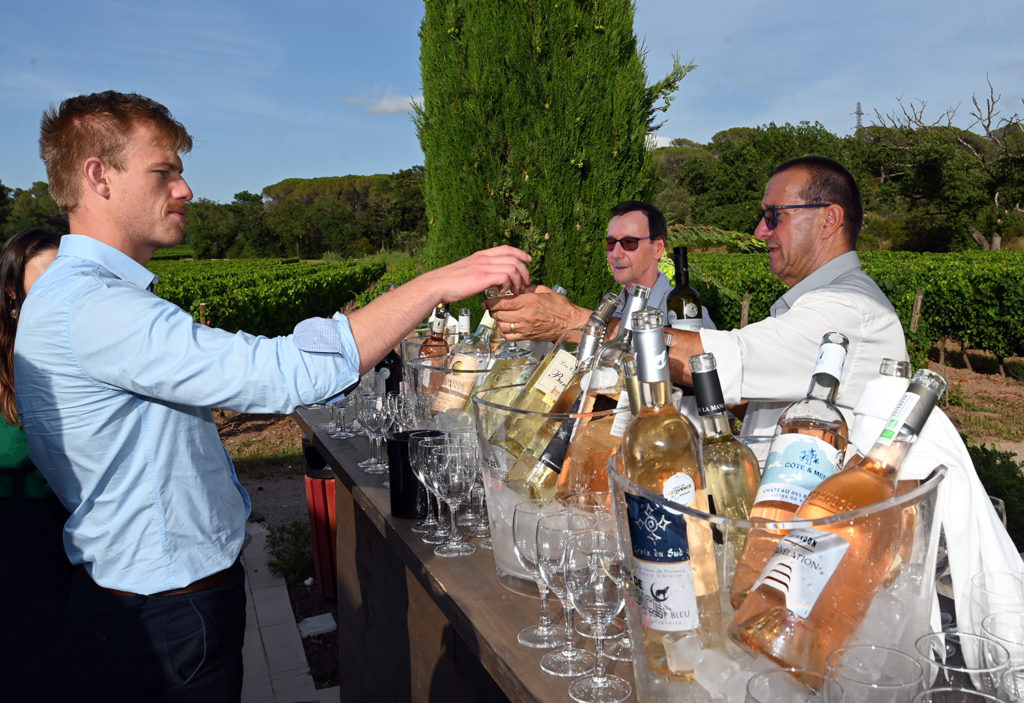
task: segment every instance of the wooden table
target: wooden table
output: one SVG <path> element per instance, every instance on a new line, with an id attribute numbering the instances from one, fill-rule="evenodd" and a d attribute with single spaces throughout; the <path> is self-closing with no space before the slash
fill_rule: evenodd
<path id="1" fill-rule="evenodd" d="M 497 582 L 491 551 L 481 549 L 467 558 L 441 558 L 409 528 L 414 521 L 391 516 L 388 491 L 381 486 L 383 477 L 366 474 L 355 464 L 367 455 L 367 439 L 333 440 L 316 427 L 327 419 L 327 411 L 300 409 L 292 416 L 336 474 L 339 677 L 342 701 L 386 703 L 410 701 L 568 701 L 568 679 L 542 673 L 538 661 L 547 650 L 530 649 L 517 643 L 517 632 L 539 620 L 539 601 L 512 592 Z M 609 672 L 632 681 L 632 664 L 609 661 Z M 578 638 L 577 642 L 592 649 L 588 641 Z M 552 597 L 553 612 L 560 612 Z"/>

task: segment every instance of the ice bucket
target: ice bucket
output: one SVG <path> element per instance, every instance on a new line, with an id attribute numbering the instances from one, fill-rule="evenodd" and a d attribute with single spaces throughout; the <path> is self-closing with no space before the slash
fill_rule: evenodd
<path id="1" fill-rule="evenodd" d="M 691 636 L 673 637 L 674 672 L 652 673 L 644 653 L 641 601 L 634 578 L 625 604 L 633 646 L 633 661 L 638 701 L 690 701 L 733 700 L 751 674 L 779 665 L 764 657 L 752 657 L 729 639 L 727 630 L 735 612 L 729 597 L 737 556 L 732 545 L 741 544 L 748 531 L 760 524 L 712 515 L 678 504 L 638 486 L 622 475 L 619 454 L 607 464 L 619 535 L 626 555 L 633 555 L 627 512 L 626 495 L 642 498 L 686 522 L 688 531 L 713 535 L 721 620 L 704 624 Z M 946 467 L 940 465 L 924 482 L 886 501 L 826 518 L 767 524 L 784 534 L 794 529 L 819 528 L 827 525 L 855 529 L 858 525 L 881 519 L 902 521 L 903 529 L 897 556 L 882 585 L 849 643 L 881 645 L 912 653 L 915 639 L 931 630 L 930 617 L 935 594 L 935 567 L 939 529 L 935 511 L 938 486 L 946 475 Z M 807 663 L 818 658 L 818 653 L 808 653 L 808 661 L 791 665 L 821 670 Z M 820 653 L 821 661 L 829 653 Z"/>
<path id="2" fill-rule="evenodd" d="M 517 503 L 531 498 L 526 485 L 512 470 L 518 458 L 502 447 L 503 429 L 520 420 L 524 420 L 540 428 L 539 433 L 543 436 L 553 428 L 568 420 L 598 420 L 628 410 L 615 408 L 591 413 L 540 413 L 520 410 L 503 403 L 494 402 L 495 398 L 513 398 L 525 384 L 513 384 L 476 391 L 473 396 L 477 432 L 484 464 L 484 482 L 497 579 L 500 583 L 514 592 L 533 597 L 538 595 L 536 580 L 519 564 L 514 552 L 512 534 L 513 511 Z"/>

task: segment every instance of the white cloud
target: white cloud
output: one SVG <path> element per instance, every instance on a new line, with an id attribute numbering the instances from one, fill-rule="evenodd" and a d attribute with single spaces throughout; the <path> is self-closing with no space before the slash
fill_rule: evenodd
<path id="1" fill-rule="evenodd" d="M 384 97 L 372 103 L 366 110 L 367 114 L 405 114 L 413 112 L 413 104 L 422 104 L 422 96 L 413 97 L 396 95 L 389 90 Z"/>

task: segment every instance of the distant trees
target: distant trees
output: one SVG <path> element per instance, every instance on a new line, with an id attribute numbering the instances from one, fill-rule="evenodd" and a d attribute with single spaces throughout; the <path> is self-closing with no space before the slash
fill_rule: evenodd
<path id="1" fill-rule="evenodd" d="M 581 304 L 595 303 L 612 283 L 599 242 L 607 224 L 609 208 L 622 199 L 650 197 L 654 183 L 646 143 L 655 113 L 671 95 L 689 68 L 676 63 L 669 77 L 647 86 L 642 51 L 633 32 L 633 6 L 631 0 L 606 0 L 584 3 L 549 0 L 441 0 L 428 2 L 420 33 L 424 101 L 415 118 L 425 158 L 425 199 L 429 225 L 427 265 L 441 264 L 497 243 L 511 243 L 531 253 L 534 280 L 565 286 Z"/>
<path id="2" fill-rule="evenodd" d="M 4 240 L 24 229 L 31 227 L 46 227 L 61 233 L 67 232 L 68 225 L 66 219 L 49 193 L 47 182 L 37 181 L 28 189 L 15 188 L 11 190 L 0 183 L 0 237 Z"/>
<path id="3" fill-rule="evenodd" d="M 1000 247 L 1007 239 L 1024 237 L 1024 122 L 1018 113 L 1005 117 L 998 109 L 999 98 L 991 88 L 986 100 L 974 99 L 971 115 L 981 134 L 952 126 L 955 110 L 948 110 L 934 121 L 924 119 L 924 104 L 903 106 L 899 115 L 877 115 L 876 123 L 851 136 L 837 137 L 818 124 L 804 123 L 730 129 L 717 133 L 707 145 L 678 139 L 653 155 L 658 176 L 655 201 L 675 224 L 711 226 L 747 232 L 754 229 L 763 189 L 772 169 L 784 160 L 813 153 L 837 158 L 849 168 L 861 186 L 866 212 L 859 248 L 945 251 Z"/>
<path id="4" fill-rule="evenodd" d="M 415 167 L 392 174 L 314 178 L 310 179 L 293 178 L 265 187 L 261 195 L 243 191 L 235 195 L 232 203 L 220 204 L 200 199 L 190 206 L 186 219 L 186 238 L 198 258 L 289 256 L 319 258 L 329 251 L 344 257 L 356 257 L 374 253 L 382 249 L 410 249 L 422 242 L 426 229 L 422 191 L 423 168 Z"/>

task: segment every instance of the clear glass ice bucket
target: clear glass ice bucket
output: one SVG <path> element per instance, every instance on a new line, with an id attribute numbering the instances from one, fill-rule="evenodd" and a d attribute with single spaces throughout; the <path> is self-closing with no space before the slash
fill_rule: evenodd
<path id="1" fill-rule="evenodd" d="M 497 579 L 502 585 L 519 594 L 538 597 L 536 580 L 519 564 L 514 552 L 512 536 L 512 521 L 515 504 L 531 498 L 524 483 L 509 479 L 509 472 L 516 459 L 500 445 L 506 422 L 528 417 L 541 420 L 542 428 L 548 420 L 563 422 L 570 419 L 599 419 L 628 410 L 618 408 L 589 413 L 542 413 L 520 410 L 506 404 L 494 402 L 493 398 L 513 397 L 526 384 L 512 384 L 474 392 L 473 401 L 477 432 L 484 464 L 484 481 Z"/>
<path id="2" fill-rule="evenodd" d="M 878 504 L 826 518 L 775 523 L 756 523 L 784 530 L 843 524 L 852 525 L 875 518 L 880 511 L 895 510 L 903 521 L 904 533 L 897 558 L 882 588 L 873 601 L 859 628 L 847 644 L 875 644 L 913 653 L 915 639 L 932 630 L 930 620 L 935 594 L 935 574 L 939 527 L 936 511 L 937 490 L 948 469 L 941 465 L 917 487 Z M 718 641 L 706 649 L 717 649 L 724 657 L 709 656 L 698 660 L 694 679 L 686 680 L 672 676 L 656 676 L 647 669 L 642 638 L 641 611 L 637 595 L 632 589 L 626 601 L 626 609 L 633 645 L 636 692 L 638 701 L 705 701 L 713 699 L 702 683 L 713 688 L 728 675 L 743 675 L 742 667 L 748 667 L 750 674 L 779 665 L 764 658 L 754 659 L 729 640 L 727 629 L 735 612 L 728 598 L 737 559 L 727 547 L 737 542 L 737 532 L 744 537 L 755 524 L 749 521 L 713 515 L 672 502 L 633 483 L 620 473 L 621 455 L 616 454 L 607 466 L 618 526 L 625 553 L 632 554 L 625 509 L 625 494 L 638 495 L 681 514 L 681 519 L 710 523 L 714 536 L 717 577 L 721 602 L 722 621 L 711 625 Z M 700 669 L 702 661 L 729 661 L 729 671 Z"/>

